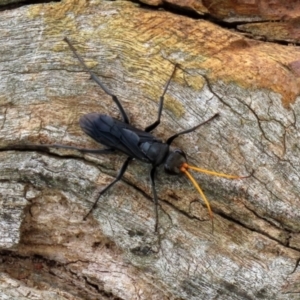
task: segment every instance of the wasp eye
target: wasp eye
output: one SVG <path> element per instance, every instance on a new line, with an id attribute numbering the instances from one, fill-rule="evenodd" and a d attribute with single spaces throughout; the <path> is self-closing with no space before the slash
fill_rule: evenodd
<path id="1" fill-rule="evenodd" d="M 184 152 L 180 149 L 173 150 L 175 151 L 170 152 L 165 162 L 164 167 L 166 173 L 173 175 L 177 175 L 181 173 L 180 169 L 183 163 L 186 163 L 186 156 Z"/>
<path id="2" fill-rule="evenodd" d="M 186 155 L 184 151 L 180 149 L 175 149 L 174 152 L 178 154 L 179 154 L 185 158 L 186 161 Z"/>

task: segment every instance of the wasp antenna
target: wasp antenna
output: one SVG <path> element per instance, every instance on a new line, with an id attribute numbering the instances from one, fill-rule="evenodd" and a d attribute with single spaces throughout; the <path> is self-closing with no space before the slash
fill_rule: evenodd
<path id="1" fill-rule="evenodd" d="M 211 207 L 208 200 L 207 199 L 204 193 L 196 181 L 193 177 L 187 170 L 185 166 L 187 164 L 183 164 L 183 165 L 180 170 L 188 177 L 198 191 L 200 195 L 204 201 L 207 207 L 212 224 L 212 233 L 214 230 L 213 213 L 211 209 Z"/>
<path id="2" fill-rule="evenodd" d="M 247 176 L 241 176 L 233 175 L 222 173 L 217 172 L 204 169 L 189 165 L 186 163 L 185 162 L 184 166 L 186 169 L 190 169 L 196 171 L 206 174 L 215 176 L 222 177 L 230 179 L 241 179 L 246 178 L 252 175 L 253 174 L 251 174 Z"/>
<path id="3" fill-rule="evenodd" d="M 255 170 L 253 169 L 249 175 L 243 176 L 239 178 L 242 179 L 248 178 L 254 175 Z"/>

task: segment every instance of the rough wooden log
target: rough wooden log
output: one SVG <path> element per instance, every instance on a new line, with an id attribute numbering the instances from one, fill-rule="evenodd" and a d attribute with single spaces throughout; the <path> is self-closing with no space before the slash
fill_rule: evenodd
<path id="1" fill-rule="evenodd" d="M 34 5 L 1 13 L 0 24 L 0 145 L 1 255 L 1 294 L 14 299 L 196 299 L 299 299 L 300 216 L 299 187 L 299 78 L 298 66 L 299 49 L 251 40 L 202 20 L 195 20 L 165 12 L 145 10 L 129 2 L 105 2 L 66 1 L 59 3 Z M 83 217 L 90 207 L 97 191 L 112 181 L 124 159 L 125 155 L 83 155 L 74 151 L 52 150 L 48 153 L 41 151 L 3 151 L 9 144 L 56 143 L 92 148 L 100 147 L 80 131 L 78 120 L 81 115 L 91 112 L 106 113 L 115 117 L 119 114 L 110 97 L 91 81 L 62 38 L 69 37 L 87 63 L 109 89 L 121 99 L 134 125 L 143 128 L 155 120 L 159 97 L 175 63 L 181 65 L 170 84 L 161 125 L 154 133 L 162 139 L 202 122 L 216 112 L 220 112 L 220 118 L 202 127 L 198 131 L 179 138 L 175 144 L 186 151 L 191 164 L 221 172 L 242 175 L 255 171 L 254 175 L 244 180 L 230 180 L 200 175 L 196 177 L 211 203 L 215 216 L 214 234 L 206 209 L 197 193 L 184 177 L 169 177 L 161 170 L 158 175 L 157 188 L 160 201 L 159 235 L 154 234 L 155 216 L 150 183 L 148 178 L 149 166 L 136 161 L 132 163 L 121 182 L 105 195 L 86 222 Z"/>

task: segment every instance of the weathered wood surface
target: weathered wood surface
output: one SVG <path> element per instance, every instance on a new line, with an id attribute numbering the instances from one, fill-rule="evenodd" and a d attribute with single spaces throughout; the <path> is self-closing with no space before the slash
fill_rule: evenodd
<path id="1" fill-rule="evenodd" d="M 183 12 L 194 17 L 201 16 L 212 18 L 223 22 L 223 25 L 234 28 L 241 33 L 255 39 L 261 39 L 265 41 L 275 41 L 283 43 L 299 43 L 300 39 L 299 17 L 300 15 L 300 2 L 295 0 L 275 1 L 266 0 L 254 1 L 240 1 L 224 0 L 220 1 L 210 0 L 141 0 L 139 1 L 150 6 L 160 6 Z"/>
<path id="2" fill-rule="evenodd" d="M 111 99 L 92 82 L 62 40 L 67 35 L 88 64 L 111 91 L 118 95 L 130 115 L 133 124 L 142 128 L 156 119 L 158 99 L 175 63 L 181 64 L 169 88 L 161 124 L 154 134 L 164 139 L 178 131 L 189 128 L 219 112 L 221 117 L 193 133 L 179 138 L 174 145 L 185 150 L 192 164 L 222 172 L 243 175 L 256 170 L 251 178 L 235 181 L 196 175 L 211 203 L 215 216 L 215 230 L 213 234 L 207 212 L 194 188 L 183 178 L 169 177 L 161 170 L 158 175 L 157 188 L 160 201 L 160 218 L 159 239 L 154 233 L 154 209 L 147 165 L 137 162 L 131 164 L 122 182 L 104 196 L 88 221 L 81 220 L 93 202 L 94 193 L 112 181 L 125 158 L 121 155 L 85 155 L 72 151 L 54 150 L 50 153 L 31 151 L 0 151 L 1 249 L 1 293 L 11 299 L 149 299 L 299 299 L 300 256 L 299 117 L 299 48 L 253 41 L 204 21 L 191 19 L 166 12 L 145 10 L 128 2 L 65 1 L 61 3 L 29 6 L 0 13 L 0 146 L 31 143 L 57 143 L 98 148 L 97 144 L 81 132 L 77 121 L 81 115 L 90 112 L 99 112 L 118 117 L 118 112 Z"/>

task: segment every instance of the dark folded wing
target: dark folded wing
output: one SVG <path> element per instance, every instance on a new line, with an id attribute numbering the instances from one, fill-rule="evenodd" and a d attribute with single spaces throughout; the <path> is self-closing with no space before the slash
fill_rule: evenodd
<path id="1" fill-rule="evenodd" d="M 95 113 L 91 113 L 85 115 L 81 117 L 80 121 L 80 125 L 83 131 L 92 138 L 103 145 L 113 149 L 119 150 L 131 157 L 139 159 L 145 161 L 149 160 L 141 150 L 140 145 L 145 142 L 149 142 L 160 141 L 149 133 L 142 130 L 136 128 L 129 124 L 120 121 L 109 116 Z"/>

